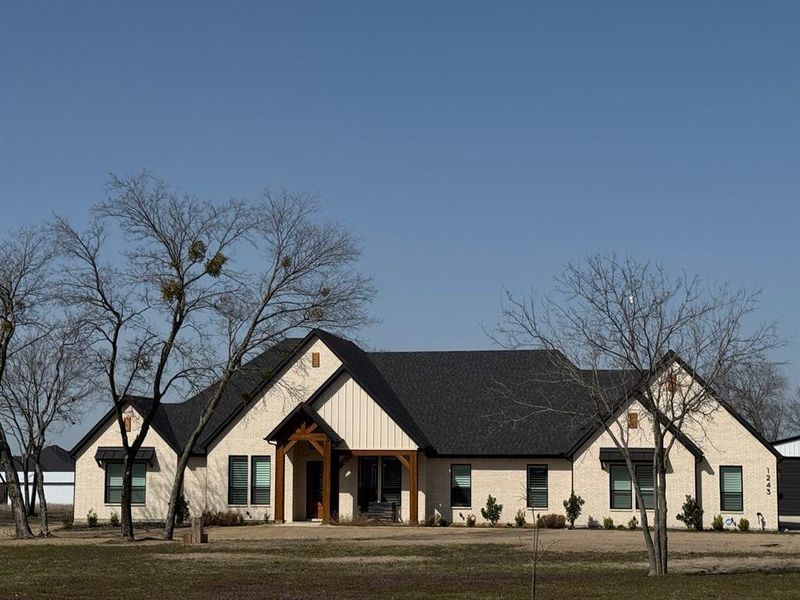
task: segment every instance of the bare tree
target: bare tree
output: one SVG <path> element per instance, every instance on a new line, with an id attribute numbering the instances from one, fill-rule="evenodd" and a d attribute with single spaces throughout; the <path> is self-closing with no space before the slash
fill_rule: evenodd
<path id="1" fill-rule="evenodd" d="M 510 395 L 514 409 L 509 413 L 529 418 L 546 411 L 569 411 L 577 422 L 588 420 L 606 431 L 622 454 L 629 471 L 640 512 L 643 535 L 648 554 L 650 575 L 666 574 L 668 566 L 666 475 L 670 452 L 685 430 L 701 435 L 706 418 L 719 407 L 713 396 L 714 386 L 735 366 L 762 360 L 765 353 L 779 342 L 773 326 L 766 324 L 745 332 L 745 322 L 757 307 L 758 293 L 705 285 L 701 278 L 682 275 L 672 278 L 660 265 L 615 256 L 599 257 L 568 265 L 556 281 L 555 294 L 538 301 L 532 296 L 518 299 L 509 294 L 495 338 L 508 347 L 532 346 L 551 350 L 551 367 L 544 378 L 567 383 L 584 392 L 590 400 L 588 409 L 565 405 L 563 399 L 547 398 L 534 402 Z M 649 428 L 653 443 L 654 521 L 652 532 L 628 442 L 633 431 L 619 414 L 633 398 L 646 410 L 642 425 Z M 691 374 L 702 374 L 702 383 Z"/>
<path id="2" fill-rule="evenodd" d="M 52 244 L 44 232 L 33 229 L 22 229 L 0 239 L 0 337 L 0 385 L 4 381 L 8 368 L 8 360 L 12 353 L 19 350 L 19 344 L 15 347 L 14 342 L 28 332 L 37 332 L 44 305 L 52 292 L 49 268 L 53 257 Z M 15 534 L 18 539 L 32 537 L 13 459 L 7 436 L 0 422 L 0 457 L 11 502 L 15 523 Z"/>
<path id="3" fill-rule="evenodd" d="M 171 493 L 163 537 L 168 540 L 173 537 L 176 508 L 181 494 L 185 471 L 192 449 L 211 418 L 234 375 L 242 370 L 245 360 L 256 351 L 270 347 L 292 330 L 322 326 L 334 330 L 347 330 L 364 324 L 367 320 L 365 308 L 375 295 L 372 281 L 352 268 L 361 254 L 356 241 L 343 227 L 318 222 L 318 205 L 310 196 L 283 191 L 277 194 L 266 192 L 253 208 L 249 239 L 259 254 L 259 267 L 253 272 L 241 276 L 241 284 L 236 290 L 221 297 L 215 305 L 215 320 L 221 334 L 225 351 L 219 370 L 219 380 L 213 392 L 204 400 L 199 417 L 180 455 Z"/>
<path id="4" fill-rule="evenodd" d="M 787 435 L 800 434 L 800 386 L 795 389 L 793 396 L 787 401 L 785 427 Z"/>
<path id="5" fill-rule="evenodd" d="M 22 341 L 20 349 L 9 357 L 8 369 L 0 388 L 0 419 L 4 422 L 20 448 L 24 478 L 28 482 L 28 469 L 32 466 L 35 485 L 32 493 L 28 496 L 28 485 L 24 486 L 28 513 L 32 517 L 38 494 L 41 536 L 50 536 L 41 454 L 50 435 L 67 424 L 74 424 L 93 388 L 92 378 L 87 377 L 84 337 L 78 324 L 65 321 L 49 324 L 44 333 Z"/>
<path id="6" fill-rule="evenodd" d="M 250 227 L 244 203 L 234 201 L 216 205 L 188 195 L 180 195 L 161 180 L 146 172 L 132 176 L 110 176 L 107 200 L 94 207 L 94 219 L 88 230 L 80 233 L 61 217 L 54 224 L 62 249 L 69 261 L 61 283 L 67 303 L 83 310 L 91 335 L 89 358 L 105 383 L 105 394 L 113 405 L 124 451 L 121 511 L 121 534 L 124 539 L 134 540 L 131 500 L 133 464 L 164 396 L 183 382 L 201 376 L 208 350 L 202 331 L 202 316 L 229 288 L 234 279 L 224 266 L 232 247 Z M 142 417 L 141 428 L 135 435 L 126 431 L 124 411 L 132 393 L 146 393 L 151 399 Z M 110 234 L 122 233 L 128 245 L 121 258 L 109 254 L 105 244 Z"/>
<path id="7" fill-rule="evenodd" d="M 787 392 L 787 381 L 780 371 L 780 366 L 773 362 L 738 363 L 722 377 L 717 387 L 720 393 L 767 439 L 773 441 L 779 439 L 790 427 L 792 408 Z"/>

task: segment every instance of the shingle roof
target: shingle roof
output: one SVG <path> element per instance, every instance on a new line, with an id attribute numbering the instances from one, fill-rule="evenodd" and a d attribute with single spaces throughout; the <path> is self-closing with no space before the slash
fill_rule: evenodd
<path id="1" fill-rule="evenodd" d="M 548 350 L 509 350 L 410 352 L 366 352 L 353 342 L 321 330 L 314 330 L 303 338 L 287 338 L 248 362 L 233 379 L 193 451 L 202 454 L 226 428 L 312 338 L 320 338 L 344 364 L 341 369 L 354 378 L 421 447 L 441 455 L 483 455 L 570 456 L 597 428 L 594 407 L 584 385 L 548 376 L 557 362 L 566 358 Z M 216 388 L 214 384 L 183 403 L 160 405 L 152 426 L 177 451 L 184 447 L 206 401 Z M 623 401 L 638 381 L 630 371 L 609 370 L 594 373 L 584 372 L 584 377 L 597 376 L 600 385 Z M 152 401 L 146 398 L 132 398 L 132 404 L 145 411 Z M 73 453 L 91 436 L 91 432 L 74 448 Z"/>
<path id="2" fill-rule="evenodd" d="M 71 457 L 69 452 L 57 445 L 53 445 L 43 448 L 40 458 L 40 462 L 42 466 L 42 470 L 46 472 L 69 472 L 74 471 L 75 460 Z M 14 456 L 14 462 L 18 470 L 22 471 L 22 459 L 18 456 Z M 29 470 L 33 470 L 33 465 L 29 464 Z"/>
<path id="3" fill-rule="evenodd" d="M 548 377 L 554 363 L 560 356 L 544 350 L 497 350 L 493 351 L 387 352 L 369 353 L 369 357 L 414 418 L 421 425 L 436 453 L 458 455 L 565 455 L 593 426 L 588 420 L 591 413 L 590 403 L 583 387 Z M 623 372 L 608 371 L 602 374 L 609 386 L 621 384 L 629 379 Z"/>
<path id="4" fill-rule="evenodd" d="M 302 342 L 304 338 L 287 338 L 257 356 L 242 366 L 240 370 L 233 376 L 208 424 L 198 440 L 196 450 L 203 451 L 214 436 L 230 422 L 231 418 L 240 412 L 278 372 L 283 364 L 292 356 Z M 153 425 L 161 435 L 173 436 L 177 448 L 183 448 L 197 423 L 202 409 L 215 391 L 218 384 L 214 383 L 191 398 L 181 403 L 163 403 L 160 408 L 163 417 L 153 421 Z"/>

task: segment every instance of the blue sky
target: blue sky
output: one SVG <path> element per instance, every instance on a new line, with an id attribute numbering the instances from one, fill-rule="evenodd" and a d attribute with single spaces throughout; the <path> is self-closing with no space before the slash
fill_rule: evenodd
<path id="1" fill-rule="evenodd" d="M 480 326 L 496 320 L 503 290 L 548 289 L 563 264 L 597 252 L 614 251 L 662 261 L 671 269 L 699 272 L 714 281 L 764 289 L 762 317 L 777 320 L 792 344 L 777 354 L 800 383 L 800 64 L 800 4 L 785 2 L 716 3 L 578 2 L 473 3 L 469 2 L 15 2 L 0 0 L 0 202 L 3 229 L 43 219 L 56 212 L 85 221 L 89 204 L 101 198 L 106 173 L 149 169 L 183 189 L 211 199 L 255 195 L 260 188 L 281 186 L 320 193 L 326 214 L 348 225 L 364 239 L 363 269 L 374 275 L 381 294 L 373 310 L 380 323 L 359 335 L 370 346 L 388 349 L 484 348 L 490 345 Z M 70 444 L 81 431 L 62 436 Z"/>

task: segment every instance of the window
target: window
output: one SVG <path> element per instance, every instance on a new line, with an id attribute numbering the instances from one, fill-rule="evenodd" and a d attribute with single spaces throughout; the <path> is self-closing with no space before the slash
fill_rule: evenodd
<path id="1" fill-rule="evenodd" d="M 742 466 L 720 466 L 720 483 L 721 511 L 734 511 L 739 512 L 743 511 L 743 497 Z"/>
<path id="2" fill-rule="evenodd" d="M 612 509 L 632 509 L 631 491 L 632 489 L 630 474 L 626 465 L 615 464 L 617 465 L 610 465 L 610 503 Z"/>
<path id="3" fill-rule="evenodd" d="M 361 512 L 366 512 L 369 507 L 369 502 L 378 502 L 378 458 L 374 457 L 359 457 L 358 464 L 358 504 Z"/>
<path id="4" fill-rule="evenodd" d="M 471 507 L 471 465 L 465 464 L 455 464 L 451 466 L 451 507 Z"/>
<path id="5" fill-rule="evenodd" d="M 104 503 L 109 504 L 121 504 L 123 481 L 123 463 L 107 463 L 106 466 Z M 131 500 L 132 504 L 137 504 L 141 505 L 145 504 L 146 498 L 146 463 L 134 463 L 132 470 L 132 481 Z"/>
<path id="6" fill-rule="evenodd" d="M 251 471 L 251 505 L 270 505 L 271 473 L 271 460 L 269 456 L 254 456 L 250 459 L 252 464 Z"/>
<path id="7" fill-rule="evenodd" d="M 228 505 L 247 505 L 248 481 L 248 461 L 247 456 L 229 456 L 228 493 Z"/>
<path id="8" fill-rule="evenodd" d="M 547 508 L 548 504 L 548 470 L 547 466 L 541 465 L 528 465 L 527 470 L 527 506 L 533 508 Z"/>
<path id="9" fill-rule="evenodd" d="M 628 412 L 627 416 L 628 424 L 628 429 L 637 429 L 639 426 L 639 412 Z"/>
<path id="10" fill-rule="evenodd" d="M 381 501 L 400 504 L 401 498 L 402 468 L 400 461 L 394 457 L 384 457 L 382 460 L 382 479 L 381 483 L 382 495 Z"/>
<path id="11" fill-rule="evenodd" d="M 312 352 L 312 368 L 316 368 L 320 367 L 320 353 L 318 352 Z"/>
<path id="12" fill-rule="evenodd" d="M 648 464 L 636 464 L 635 467 L 636 478 L 638 482 L 640 491 L 643 498 L 645 509 L 654 509 L 655 504 L 653 466 Z"/>

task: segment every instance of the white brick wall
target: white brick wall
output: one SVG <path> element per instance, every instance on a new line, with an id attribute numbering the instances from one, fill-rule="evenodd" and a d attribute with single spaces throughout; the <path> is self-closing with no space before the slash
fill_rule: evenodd
<path id="1" fill-rule="evenodd" d="M 75 467 L 75 487 L 74 518 L 76 522 L 86 522 L 88 510 L 93 509 L 101 522 L 107 522 L 113 511 L 120 515 L 120 505 L 108 505 L 104 503 L 105 481 L 105 469 L 97 464 L 94 458 L 97 448 L 101 446 L 122 447 L 118 425 L 116 419 L 112 419 L 106 428 L 97 435 L 83 450 L 77 457 Z M 165 518 L 171 489 L 176 470 L 177 456 L 173 449 L 151 428 L 146 436 L 143 446 L 155 448 L 155 457 L 154 466 L 148 465 L 146 479 L 146 504 L 132 507 L 133 518 L 137 521 L 154 521 Z M 132 419 L 132 429 L 128 438 L 132 441 L 141 429 L 141 415 L 133 410 Z"/>
<path id="2" fill-rule="evenodd" d="M 480 512 L 491 493 L 502 506 L 501 523 L 512 522 L 518 510 L 524 509 L 528 522 L 532 522 L 534 510 L 526 507 L 527 465 L 532 464 L 548 466 L 548 507 L 534 509 L 537 514 L 557 513 L 563 514 L 563 501 L 570 496 L 572 475 L 570 462 L 565 459 L 506 458 L 428 458 L 425 462 L 425 476 L 427 497 L 424 504 L 425 511 L 421 518 L 426 518 L 436 513 L 453 522 L 461 523 L 468 514 L 475 514 L 478 523 L 485 522 Z M 472 468 L 472 507 L 451 507 L 451 479 L 450 468 L 452 464 L 470 464 Z"/>

